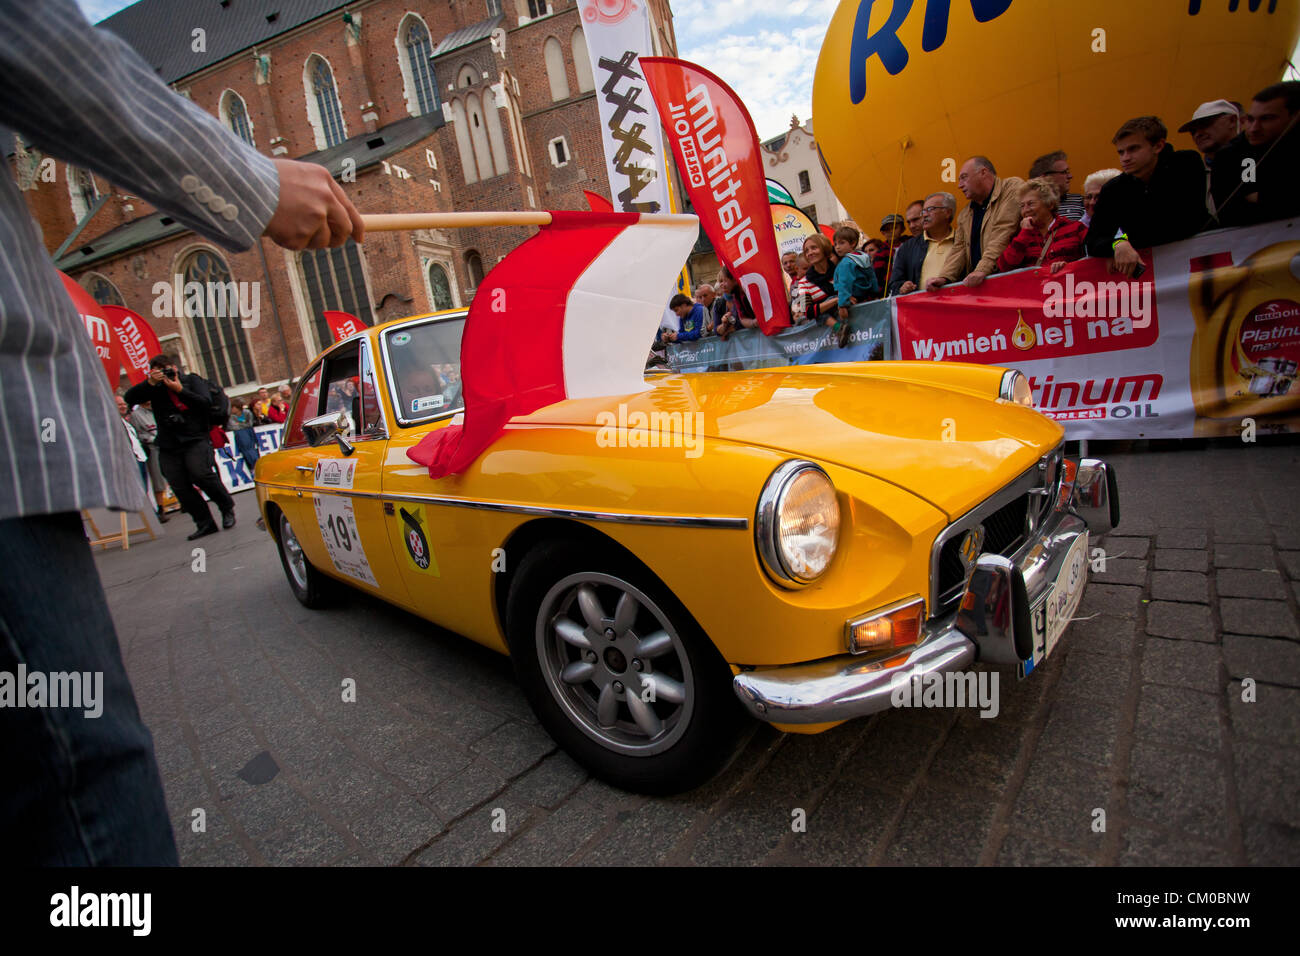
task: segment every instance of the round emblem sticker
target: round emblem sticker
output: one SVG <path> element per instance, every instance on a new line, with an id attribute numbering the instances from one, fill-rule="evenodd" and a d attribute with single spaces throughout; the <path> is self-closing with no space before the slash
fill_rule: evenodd
<path id="1" fill-rule="evenodd" d="M 683 328 L 685 332 L 689 332 L 693 331 L 694 327 L 694 321 L 689 319 L 685 321 Z"/>
<path id="2" fill-rule="evenodd" d="M 409 557 L 420 570 L 427 570 L 430 565 L 429 549 L 427 540 L 419 518 L 403 508 L 399 512 L 406 527 L 405 542 Z"/>
<path id="3" fill-rule="evenodd" d="M 398 346 L 402 346 L 408 344 L 411 338 L 411 334 L 404 332 L 400 332 L 393 335 L 390 340 L 393 345 Z"/>

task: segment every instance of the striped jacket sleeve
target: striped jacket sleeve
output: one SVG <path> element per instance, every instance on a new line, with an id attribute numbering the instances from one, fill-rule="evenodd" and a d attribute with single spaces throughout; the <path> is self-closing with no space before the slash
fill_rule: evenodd
<path id="1" fill-rule="evenodd" d="M 264 231 L 278 201 L 279 183 L 275 165 L 229 132 L 215 119 L 169 90 L 123 40 L 89 25 L 71 0 L 0 0 L 0 126 L 10 126 L 42 150 L 95 172 L 146 200 L 213 241 L 235 250 L 250 247 Z M 149 506 L 108 382 L 81 320 L 64 290 L 22 196 L 11 177 L 0 174 L 0 519 L 107 506 L 136 511 Z"/>
<path id="2" fill-rule="evenodd" d="M 9 126 L 42 150 L 95 172 L 171 214 L 190 228 L 235 251 L 249 248 L 263 232 L 278 202 L 278 176 L 273 162 L 230 133 L 216 119 L 165 86 L 150 67 L 121 38 L 90 26 L 72 0 L 0 0 L 0 123 Z M 195 196 L 195 183 L 205 185 L 222 203 L 215 212 L 211 200 Z"/>

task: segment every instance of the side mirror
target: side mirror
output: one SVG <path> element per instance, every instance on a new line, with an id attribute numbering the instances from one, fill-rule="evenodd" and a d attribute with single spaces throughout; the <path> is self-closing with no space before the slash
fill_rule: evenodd
<path id="1" fill-rule="evenodd" d="M 346 440 L 353 432 L 353 425 L 349 416 L 344 411 L 320 416 L 304 422 L 302 428 L 310 446 L 318 447 L 333 440 L 337 442 L 345 455 L 351 455 L 354 451 L 353 445 Z"/>

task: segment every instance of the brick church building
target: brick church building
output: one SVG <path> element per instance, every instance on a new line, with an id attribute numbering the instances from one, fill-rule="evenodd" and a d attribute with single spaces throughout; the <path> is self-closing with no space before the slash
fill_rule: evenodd
<path id="1" fill-rule="evenodd" d="M 141 0 L 99 24 L 129 42 L 166 82 L 265 154 L 315 162 L 329 168 L 361 213 L 524 209 L 586 209 L 583 189 L 608 196 L 596 97 L 579 11 L 594 0 Z M 531 231 L 501 228 L 374 233 L 336 249 L 290 253 L 265 240 L 241 255 L 222 250 L 99 176 L 48 159 L 20 141 L 8 146 L 15 173 L 56 263 L 102 302 L 126 305 L 150 321 L 168 351 L 179 352 L 186 366 L 225 386 L 232 395 L 287 381 L 332 340 L 321 311 L 335 308 L 374 322 L 469 304 L 486 271 Z M 179 292 L 190 281 L 257 284 L 257 324 L 209 295 L 200 313 Z M 639 0 L 649 4 L 656 54 L 676 55 L 672 16 L 667 0 Z M 175 292 L 159 293 L 158 283 L 173 285 Z"/>

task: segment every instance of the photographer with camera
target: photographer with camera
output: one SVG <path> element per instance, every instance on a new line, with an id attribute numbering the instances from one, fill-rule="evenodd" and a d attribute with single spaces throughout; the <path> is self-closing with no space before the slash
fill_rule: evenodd
<path id="1" fill-rule="evenodd" d="M 199 375 L 179 373 L 176 356 L 158 355 L 150 358 L 148 378 L 127 391 L 123 397 L 129 405 L 151 401 L 157 428 L 157 444 L 162 472 L 184 510 L 195 522 L 197 530 L 186 538 L 193 540 L 219 531 L 206 504 L 196 487 L 218 505 L 222 515 L 222 528 L 232 528 L 235 523 L 234 502 L 222 483 L 215 461 L 210 435 L 211 400 L 208 385 Z"/>

